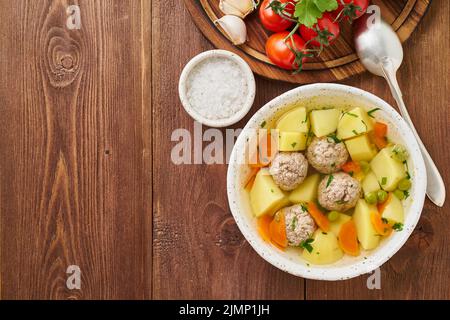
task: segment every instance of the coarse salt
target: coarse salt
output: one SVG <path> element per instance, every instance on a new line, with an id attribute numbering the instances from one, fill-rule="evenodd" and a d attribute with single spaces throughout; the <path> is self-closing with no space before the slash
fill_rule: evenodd
<path id="1" fill-rule="evenodd" d="M 243 72 L 239 65 L 232 60 L 217 57 L 215 58 L 207 59 L 196 66 L 189 75 L 186 82 L 187 96 L 189 103 L 194 110 L 202 116 L 208 119 L 215 120 L 226 119 L 231 117 L 243 108 L 248 97 L 248 84 Z"/>

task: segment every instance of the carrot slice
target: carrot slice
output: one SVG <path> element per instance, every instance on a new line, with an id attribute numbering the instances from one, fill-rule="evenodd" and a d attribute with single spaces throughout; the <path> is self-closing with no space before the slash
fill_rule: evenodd
<path id="1" fill-rule="evenodd" d="M 388 126 L 385 124 L 381 122 L 375 122 L 374 127 L 374 133 L 372 138 L 375 145 L 380 149 L 386 147 L 387 143 L 386 135 L 387 135 Z"/>
<path id="2" fill-rule="evenodd" d="M 269 226 L 269 232 L 271 241 L 282 248 L 286 248 L 288 244 L 286 233 L 285 218 L 284 211 L 280 209 L 275 215 Z"/>
<path id="3" fill-rule="evenodd" d="M 375 135 L 373 137 L 373 142 L 377 147 L 378 149 L 382 149 L 386 147 L 387 146 L 387 142 L 386 137 L 379 137 Z"/>
<path id="4" fill-rule="evenodd" d="M 385 123 L 379 122 L 375 122 L 374 126 L 374 130 L 375 136 L 380 137 L 386 137 L 387 133 L 388 127 Z"/>
<path id="5" fill-rule="evenodd" d="M 314 202 L 309 202 L 307 206 L 308 211 L 309 213 L 313 218 L 316 223 L 322 231 L 327 232 L 330 230 L 330 224 L 328 218 L 322 212 Z"/>
<path id="6" fill-rule="evenodd" d="M 258 218 L 257 223 L 258 231 L 261 236 L 265 241 L 270 242 L 270 225 L 273 219 L 273 217 L 268 215 L 261 216 L 263 217 Z"/>
<path id="7" fill-rule="evenodd" d="M 341 169 L 345 172 L 348 173 L 356 173 L 354 174 L 361 172 L 361 168 L 359 163 L 355 161 L 349 161 L 342 165 Z"/>
<path id="8" fill-rule="evenodd" d="M 370 216 L 372 224 L 374 228 L 377 233 L 383 236 L 387 236 L 391 234 L 392 230 L 392 226 L 390 225 L 382 219 L 381 214 L 377 212 L 372 212 Z"/>
<path id="9" fill-rule="evenodd" d="M 257 168 L 265 167 L 269 165 L 272 157 L 274 156 L 272 148 L 272 138 L 270 132 L 259 137 L 257 154 L 251 159 L 256 159 L 256 163 L 252 163 L 251 162 L 250 167 Z"/>
<path id="10" fill-rule="evenodd" d="M 247 181 L 246 181 L 244 186 L 245 190 L 249 191 L 252 189 L 256 176 L 260 169 L 259 167 L 252 167 Z"/>
<path id="11" fill-rule="evenodd" d="M 342 250 L 346 253 L 353 256 L 359 256 L 359 243 L 358 245 L 356 226 L 353 220 L 349 220 L 341 226 L 338 238 L 339 244 Z"/>
<path id="12" fill-rule="evenodd" d="M 386 207 L 389 203 L 391 201 L 392 193 L 389 192 L 387 197 L 385 201 L 384 202 L 377 205 L 378 211 L 381 216 L 384 211 Z"/>

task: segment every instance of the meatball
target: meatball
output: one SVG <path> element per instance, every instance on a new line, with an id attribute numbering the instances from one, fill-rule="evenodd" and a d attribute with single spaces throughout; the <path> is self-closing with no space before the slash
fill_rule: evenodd
<path id="1" fill-rule="evenodd" d="M 349 156 L 348 152 L 343 142 L 336 143 L 332 138 L 326 137 L 319 138 L 314 138 L 312 142 L 308 147 L 306 155 L 309 162 L 316 170 L 322 173 L 327 174 L 339 171 L 341 167 L 347 160 Z"/>
<path id="2" fill-rule="evenodd" d="M 289 246 L 299 246 L 301 242 L 309 239 L 316 229 L 316 226 L 314 221 L 310 215 L 302 205 L 295 205 L 283 209 L 285 214 L 286 234 Z"/>
<path id="3" fill-rule="evenodd" d="M 279 152 L 275 157 L 272 162 L 270 166 L 269 171 L 273 178 L 276 184 L 282 189 L 288 191 L 295 189 L 299 185 L 303 182 L 307 174 L 308 164 L 307 160 L 301 153 L 297 152 Z"/>
<path id="4" fill-rule="evenodd" d="M 329 210 L 334 210 L 344 212 L 351 208 L 355 207 L 356 204 L 361 195 L 361 187 L 360 182 L 352 177 L 348 174 L 343 172 L 325 176 L 318 186 L 318 200 L 321 206 Z"/>

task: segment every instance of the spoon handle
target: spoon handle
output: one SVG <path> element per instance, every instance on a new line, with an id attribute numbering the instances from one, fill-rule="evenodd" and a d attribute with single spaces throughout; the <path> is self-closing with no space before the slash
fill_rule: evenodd
<path id="1" fill-rule="evenodd" d="M 401 114 L 410 127 L 418 143 L 425 163 L 427 174 L 427 187 L 426 191 L 427 195 L 432 202 L 441 208 L 445 202 L 446 192 L 444 182 L 436 166 L 426 148 L 420 138 L 416 130 L 410 117 L 402 97 L 402 93 L 398 84 L 395 71 L 387 66 L 383 66 L 383 71 L 392 93 L 398 105 Z"/>

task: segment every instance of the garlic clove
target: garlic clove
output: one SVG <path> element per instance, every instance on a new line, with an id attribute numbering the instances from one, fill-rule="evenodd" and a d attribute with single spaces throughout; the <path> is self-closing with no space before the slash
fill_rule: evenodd
<path id="1" fill-rule="evenodd" d="M 247 29 L 244 21 L 240 17 L 232 15 L 226 15 L 215 21 L 215 24 L 219 25 L 224 31 L 228 37 L 234 45 L 240 45 L 246 42 L 247 38 Z"/>
<path id="2" fill-rule="evenodd" d="M 244 18 L 249 14 L 256 8 L 256 4 L 254 0 L 220 0 L 219 7 L 222 12 L 226 15 L 235 15 L 239 17 Z"/>

